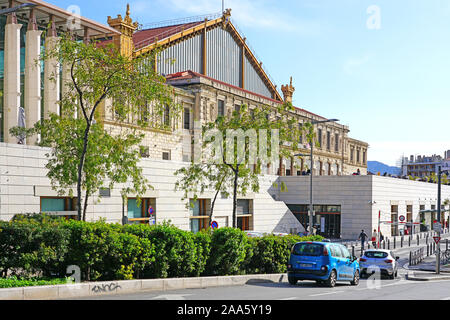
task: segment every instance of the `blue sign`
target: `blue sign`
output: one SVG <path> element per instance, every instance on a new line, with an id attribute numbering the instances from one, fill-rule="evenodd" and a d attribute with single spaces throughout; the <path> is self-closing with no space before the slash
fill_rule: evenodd
<path id="1" fill-rule="evenodd" d="M 154 213 L 154 209 L 150 206 L 148 210 L 149 215 L 153 215 Z"/>
<path id="2" fill-rule="evenodd" d="M 211 228 L 213 229 L 217 229 L 218 227 L 218 223 L 216 221 L 212 221 L 211 224 Z"/>

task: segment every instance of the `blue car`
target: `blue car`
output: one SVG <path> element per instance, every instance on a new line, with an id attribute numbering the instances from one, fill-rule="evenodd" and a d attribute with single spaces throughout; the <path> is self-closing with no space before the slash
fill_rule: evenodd
<path id="1" fill-rule="evenodd" d="M 337 281 L 348 281 L 353 285 L 358 285 L 360 277 L 360 267 L 356 257 L 352 256 L 346 247 L 340 244 L 327 242 L 299 242 L 294 245 L 292 249 L 288 265 L 288 280 L 291 285 L 295 285 L 300 280 L 314 280 L 320 285 L 324 284 L 330 287 L 334 287 Z"/>

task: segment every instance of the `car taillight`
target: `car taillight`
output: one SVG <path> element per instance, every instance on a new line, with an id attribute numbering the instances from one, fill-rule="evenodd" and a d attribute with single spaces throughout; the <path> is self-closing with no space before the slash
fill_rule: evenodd
<path id="1" fill-rule="evenodd" d="M 368 259 L 362 258 L 360 258 L 360 262 L 366 262 L 367 260 Z"/>
<path id="2" fill-rule="evenodd" d="M 324 246 L 323 254 L 324 256 L 328 256 L 328 252 L 327 247 Z"/>
<path id="3" fill-rule="evenodd" d="M 394 261 L 390 259 L 388 259 L 383 262 L 387 263 L 391 263 Z"/>

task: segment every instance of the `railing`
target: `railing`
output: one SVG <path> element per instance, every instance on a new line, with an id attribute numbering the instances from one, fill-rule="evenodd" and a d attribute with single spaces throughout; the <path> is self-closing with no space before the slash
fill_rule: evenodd
<path id="1" fill-rule="evenodd" d="M 141 49 L 147 46 L 152 44 L 157 41 L 162 40 L 172 35 L 185 30 L 186 27 L 185 24 L 192 23 L 197 23 L 204 22 L 206 18 L 208 21 L 212 20 L 217 19 L 222 16 L 222 12 L 213 14 L 192 17 L 174 20 L 168 20 L 160 22 L 145 25 L 140 27 L 140 30 L 159 28 L 173 26 L 165 31 L 154 36 L 143 40 L 135 44 L 135 49 Z"/>
<path id="2" fill-rule="evenodd" d="M 409 265 L 411 266 L 416 265 L 420 263 L 424 260 L 424 248 L 419 248 L 419 249 L 411 251 L 410 250 L 409 261 Z"/>

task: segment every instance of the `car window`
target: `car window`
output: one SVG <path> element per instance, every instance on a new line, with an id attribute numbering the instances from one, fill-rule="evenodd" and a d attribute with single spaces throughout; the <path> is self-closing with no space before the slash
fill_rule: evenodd
<path id="1" fill-rule="evenodd" d="M 334 245 L 333 244 L 334 251 L 335 249 L 335 253 L 334 257 L 343 257 L 343 255 L 339 247 L 340 246 Z"/>
<path id="2" fill-rule="evenodd" d="M 387 252 L 377 251 L 369 251 L 365 253 L 365 256 L 368 258 L 378 258 L 380 259 L 385 258 L 389 255 L 388 254 Z"/>
<path id="3" fill-rule="evenodd" d="M 327 247 L 331 253 L 331 255 L 332 257 L 336 257 L 336 251 L 334 246 L 332 245 L 330 245 Z"/>
<path id="4" fill-rule="evenodd" d="M 305 256 L 321 256 L 323 252 L 323 245 L 319 244 L 307 243 L 297 243 L 294 247 L 292 252 L 294 255 Z"/>
<path id="5" fill-rule="evenodd" d="M 344 257 L 348 259 L 352 258 L 351 257 L 350 253 L 346 247 L 342 246 L 340 246 L 342 252 Z"/>

